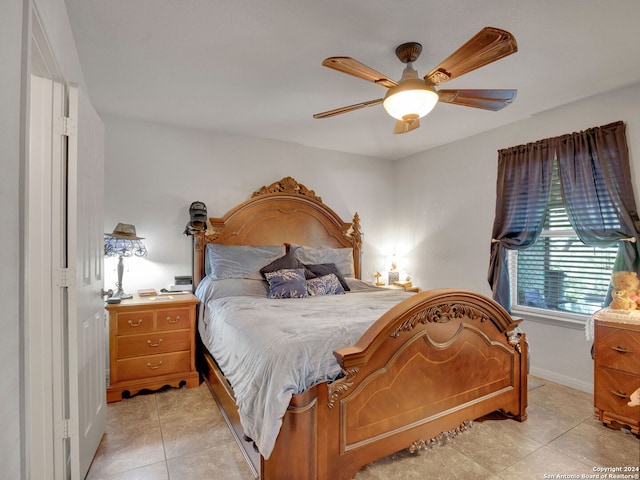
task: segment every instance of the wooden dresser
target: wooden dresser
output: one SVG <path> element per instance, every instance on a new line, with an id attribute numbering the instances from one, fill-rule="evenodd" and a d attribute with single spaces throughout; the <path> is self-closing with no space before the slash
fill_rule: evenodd
<path id="1" fill-rule="evenodd" d="M 125 392 L 129 395 L 133 395 L 144 389 L 155 390 L 167 385 L 177 387 L 186 384 L 187 388 L 199 385 L 199 376 L 195 366 L 196 308 L 197 298 L 190 294 L 181 294 L 153 297 L 140 297 L 136 295 L 117 304 L 105 305 L 109 315 L 109 344 L 110 384 L 107 390 L 107 402 L 121 401 Z"/>
<path id="2" fill-rule="evenodd" d="M 606 314 L 594 319 L 595 357 L 594 380 L 594 402 L 597 416 L 606 426 L 617 427 L 624 424 L 629 427 L 634 434 L 639 434 L 640 414 L 640 406 L 628 407 L 631 394 L 640 387 L 640 321 L 632 321 L 630 314 L 628 320 L 624 320 L 624 315 L 612 313 L 608 318 Z"/>

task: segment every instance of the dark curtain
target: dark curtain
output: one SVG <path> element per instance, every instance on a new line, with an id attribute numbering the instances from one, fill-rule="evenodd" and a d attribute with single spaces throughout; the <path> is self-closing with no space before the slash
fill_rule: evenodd
<path id="1" fill-rule="evenodd" d="M 557 152 L 562 193 L 569 218 L 579 237 L 585 244 L 596 247 L 611 247 L 620 244 L 614 270 L 638 271 L 639 262 L 637 242 L 639 222 L 631 181 L 631 176 L 624 122 L 617 122 L 564 136 L 559 138 Z"/>
<path id="2" fill-rule="evenodd" d="M 488 278 L 495 300 L 509 311 L 511 310 L 509 280 L 507 264 L 507 249 L 525 249 L 536 241 L 542 229 L 549 193 L 553 160 L 557 156 L 563 200 L 570 220 L 578 236 L 585 244 L 596 247 L 610 247 L 619 242 L 620 247 L 613 272 L 624 270 L 638 272 L 639 260 L 637 241 L 640 225 L 631 183 L 629 157 L 624 122 L 616 123 L 534 143 L 499 151 L 496 210 L 493 230 Z"/>
<path id="3" fill-rule="evenodd" d="M 499 151 L 498 167 L 496 213 L 493 228 L 488 279 L 495 300 L 510 312 L 511 308 L 509 289 L 509 275 L 507 265 L 507 249 L 524 249 L 536 242 L 541 232 L 550 190 L 552 169 L 555 150 L 551 141 L 543 141 Z"/>

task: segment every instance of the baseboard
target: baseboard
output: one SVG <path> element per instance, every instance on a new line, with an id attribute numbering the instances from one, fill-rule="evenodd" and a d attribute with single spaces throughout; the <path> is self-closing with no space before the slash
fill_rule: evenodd
<path id="1" fill-rule="evenodd" d="M 586 382 L 551 371 L 534 367 L 532 366 L 529 373 L 534 376 L 581 391 L 591 394 L 593 394 L 594 388 L 593 382 Z"/>

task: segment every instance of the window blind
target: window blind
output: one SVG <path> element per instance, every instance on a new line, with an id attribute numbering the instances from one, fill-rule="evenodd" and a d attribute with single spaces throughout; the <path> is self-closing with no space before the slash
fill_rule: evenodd
<path id="1" fill-rule="evenodd" d="M 543 231 L 536 243 L 527 249 L 514 252 L 511 258 L 516 262 L 516 272 L 512 272 L 512 304 L 582 314 L 591 314 L 601 308 L 609 287 L 611 274 L 617 253 L 617 246 L 608 248 L 597 248 L 585 245 L 578 237 L 571 224 L 562 200 L 561 190 L 556 160 L 553 167 L 552 182 L 547 210 L 545 214 Z M 589 210 L 594 224 L 601 224 L 601 217 L 616 214 L 608 208 L 602 211 L 592 209 L 585 202 L 584 208 Z"/>

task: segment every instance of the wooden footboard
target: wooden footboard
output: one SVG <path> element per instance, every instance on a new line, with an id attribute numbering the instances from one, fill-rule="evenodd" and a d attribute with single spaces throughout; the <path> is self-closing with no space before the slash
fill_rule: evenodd
<path id="1" fill-rule="evenodd" d="M 210 359 L 204 373 L 214 395 L 257 477 L 264 480 L 283 479 L 350 479 L 366 464 L 405 448 L 416 449 L 441 433 L 458 427 L 465 422 L 499 410 L 520 421 L 526 420 L 527 392 L 527 346 L 524 335 L 516 331 L 519 321 L 513 320 L 504 309 L 490 299 L 474 293 L 455 290 L 434 290 L 420 293 L 398 304 L 375 323 L 355 345 L 335 352 L 344 376 L 330 384 L 321 383 L 292 399 L 272 455 L 267 461 L 255 453 L 251 444 L 243 440 L 231 389 Z"/>

